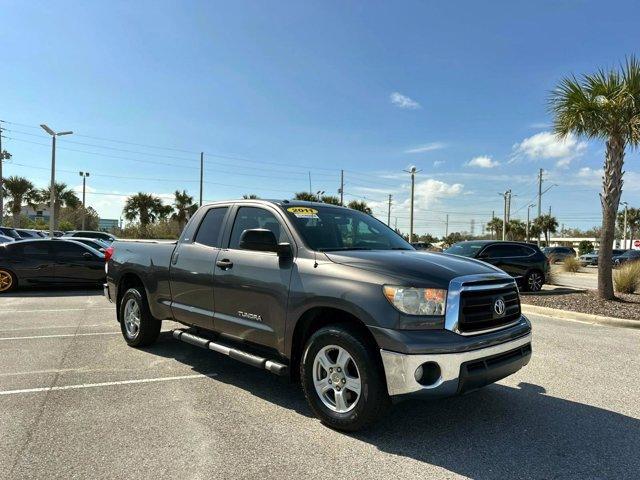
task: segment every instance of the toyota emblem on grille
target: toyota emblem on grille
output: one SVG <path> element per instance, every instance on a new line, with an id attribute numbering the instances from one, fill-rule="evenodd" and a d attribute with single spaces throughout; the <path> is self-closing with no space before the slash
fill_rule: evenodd
<path id="1" fill-rule="evenodd" d="M 499 298 L 495 300 L 494 305 L 494 311 L 498 316 L 502 316 L 505 314 L 506 306 L 504 301 L 503 298 Z"/>

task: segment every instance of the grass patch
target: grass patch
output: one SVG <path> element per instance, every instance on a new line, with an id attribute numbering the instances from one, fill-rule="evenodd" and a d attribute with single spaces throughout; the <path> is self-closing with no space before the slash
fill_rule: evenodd
<path id="1" fill-rule="evenodd" d="M 562 267 L 563 271 L 571 273 L 575 273 L 579 271 L 580 266 L 581 266 L 579 261 L 576 257 L 570 256 L 571 257 L 566 257 L 562 265 Z"/>
<path id="2" fill-rule="evenodd" d="M 614 284 L 616 292 L 625 293 L 633 293 L 640 290 L 640 262 L 636 261 L 634 262 L 625 263 L 614 272 Z"/>

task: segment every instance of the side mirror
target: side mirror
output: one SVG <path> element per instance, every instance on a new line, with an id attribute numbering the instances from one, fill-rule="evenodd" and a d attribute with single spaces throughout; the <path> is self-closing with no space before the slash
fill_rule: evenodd
<path id="1" fill-rule="evenodd" d="M 291 258 L 293 255 L 292 249 L 290 243 L 286 243 L 284 242 L 278 244 L 278 248 L 277 252 L 279 257 L 286 259 Z"/>
<path id="2" fill-rule="evenodd" d="M 279 246 L 276 238 L 273 232 L 267 229 L 250 229 L 243 232 L 240 238 L 239 246 L 241 249 L 258 251 L 273 252 L 279 253 Z"/>

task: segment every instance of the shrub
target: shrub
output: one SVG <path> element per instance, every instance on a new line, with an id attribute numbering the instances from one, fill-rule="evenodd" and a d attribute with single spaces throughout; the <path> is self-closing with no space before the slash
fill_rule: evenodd
<path id="1" fill-rule="evenodd" d="M 578 251 L 579 249 L 579 255 L 582 255 L 590 253 L 594 251 L 594 248 L 593 243 L 587 240 L 582 240 L 579 244 Z"/>
<path id="2" fill-rule="evenodd" d="M 563 263 L 562 267 L 565 272 L 575 273 L 579 271 L 580 266 L 580 262 L 579 261 L 576 257 L 571 256 L 567 257 L 566 257 Z"/>
<path id="3" fill-rule="evenodd" d="M 616 292 L 625 293 L 633 293 L 640 290 L 640 262 L 638 261 L 625 263 L 614 272 L 614 284 Z"/>

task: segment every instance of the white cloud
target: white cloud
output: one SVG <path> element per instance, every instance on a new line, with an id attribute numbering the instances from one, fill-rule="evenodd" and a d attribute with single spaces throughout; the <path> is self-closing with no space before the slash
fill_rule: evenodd
<path id="1" fill-rule="evenodd" d="M 514 145 L 512 161 L 522 158 L 526 158 L 534 160 L 544 159 L 555 159 L 557 167 L 566 167 L 576 158 L 582 155 L 588 143 L 579 141 L 575 135 L 571 134 L 563 138 L 560 137 L 551 132 L 545 132 L 541 132 L 525 139 L 521 142 Z"/>
<path id="2" fill-rule="evenodd" d="M 410 154 L 423 153 L 431 151 L 438 150 L 445 148 L 446 144 L 439 142 L 434 142 L 425 144 L 414 147 L 404 151 L 404 153 Z"/>
<path id="3" fill-rule="evenodd" d="M 536 122 L 529 125 L 530 128 L 535 129 L 547 129 L 551 128 L 552 125 L 549 123 L 540 122 Z"/>
<path id="4" fill-rule="evenodd" d="M 486 168 L 484 169 L 493 168 L 499 166 L 501 162 L 494 160 L 488 156 L 479 156 L 475 157 L 465 164 L 468 166 L 473 167 Z"/>
<path id="5" fill-rule="evenodd" d="M 453 197 L 461 194 L 464 187 L 464 185 L 459 183 L 450 184 L 434 179 L 428 179 L 424 181 L 416 183 L 415 190 L 416 201 L 420 204 L 420 208 L 425 208 L 432 204 L 437 202 L 442 199 L 449 197 Z"/>
<path id="6" fill-rule="evenodd" d="M 422 106 L 417 102 L 409 97 L 402 94 L 398 92 L 391 92 L 390 99 L 391 103 L 399 108 L 406 109 L 418 109 Z"/>
<path id="7" fill-rule="evenodd" d="M 437 168 L 445 163 L 445 161 L 443 160 L 435 160 L 433 163 L 433 167 L 436 168 Z"/>

